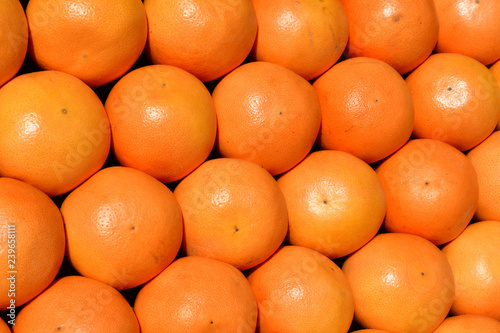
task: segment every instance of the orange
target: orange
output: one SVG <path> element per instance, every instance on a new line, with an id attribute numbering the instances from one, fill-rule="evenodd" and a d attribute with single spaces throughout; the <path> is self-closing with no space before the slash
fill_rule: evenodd
<path id="1" fill-rule="evenodd" d="M 54 71 L 41 71 L 19 75 L 0 89 L 0 162 L 0 175 L 20 179 L 42 190 L 50 196 L 54 196 L 69 192 L 102 167 L 110 151 L 110 139 L 109 122 L 104 107 L 95 92 L 80 80 L 70 74 Z"/>
<path id="2" fill-rule="evenodd" d="M 354 252 L 375 236 L 382 224 L 386 211 L 386 199 L 384 189 L 374 170 L 367 164 L 353 155 L 342 151 L 326 150 L 313 152 L 297 165 L 278 179 L 278 183 L 286 200 L 289 219 L 289 226 L 287 239 L 290 244 L 305 246 L 314 249 L 330 258 L 339 258 Z"/>
<path id="3" fill-rule="evenodd" d="M 354 306 L 351 290 L 341 269 L 332 261 L 325 256 L 311 249 L 299 246 L 285 246 L 280 248 L 266 261 L 249 272 L 248 279 L 256 297 L 259 309 L 258 332 L 315 332 L 346 333 L 350 326 L 353 318 Z"/>
<path id="4" fill-rule="evenodd" d="M 292 71 L 282 66 L 267 62 L 252 62 L 240 66 L 222 79 L 215 88 L 212 95 L 214 100 L 218 121 L 218 128 L 216 146 L 222 156 L 249 160 L 261 165 L 273 175 L 281 174 L 295 165 L 309 153 L 318 135 L 321 120 L 320 107 L 318 97 L 314 89 L 308 81 Z"/>
<path id="5" fill-rule="evenodd" d="M 496 81 L 496 85 L 500 87 L 500 61 L 497 61 L 489 68 L 493 74 L 494 77 Z M 497 125 L 496 130 L 500 130 L 500 120 L 499 123 Z"/>
<path id="6" fill-rule="evenodd" d="M 423 138 L 437 139 L 450 144 L 462 151 L 471 149 L 482 141 L 493 132 L 500 119 L 500 91 L 491 72 L 488 68 L 476 60 L 464 55 L 448 53 L 440 53 L 431 56 L 405 79 L 409 86 L 415 105 L 415 112 L 414 137 Z"/>
<path id="7" fill-rule="evenodd" d="M 240 159 L 226 158 L 220 158 L 207 161 L 186 177 L 175 187 L 174 194 L 182 209 L 184 228 L 183 251 L 188 255 L 211 257 L 229 263 L 241 270 L 246 270 L 264 261 L 280 246 L 287 233 L 288 221 L 286 202 L 276 180 L 264 169 L 255 163 Z"/>
<path id="8" fill-rule="evenodd" d="M 374 163 L 394 152 L 398 149 L 409 139 L 413 129 L 414 117 L 414 109 L 412 97 L 407 84 L 396 70 L 382 61 L 372 58 L 358 57 L 345 60 L 335 65 L 315 81 L 313 85 L 318 94 L 321 106 L 322 120 L 318 141 L 322 149 L 336 149 L 346 151 L 360 158 L 368 163 Z"/>
<path id="9" fill-rule="evenodd" d="M 26 303 L 40 293 L 53 281 L 61 266 L 64 257 L 65 241 L 63 221 L 59 209 L 47 195 L 34 187 L 21 181 L 0 176 L 0 251 L 1 267 L 3 274 L 0 285 L 0 310 L 7 310 L 7 314 L 13 314 L 15 320 L 16 308 Z"/>
<path id="10" fill-rule="evenodd" d="M 9 327 L 6 322 L 2 319 L 0 319 L 0 333 L 11 333 L 11 331 Z M 12 322 L 15 323 L 15 321 Z M 7 320 L 9 320 L 8 318 Z"/>
<path id="11" fill-rule="evenodd" d="M 340 0 L 329 0 L 319 2 L 315 0 L 296 1 L 292 0 L 281 0 L 275 1 L 253 0 L 258 24 L 258 30 L 254 46 L 252 50 L 252 59 L 259 61 L 267 61 L 281 65 L 292 70 L 308 80 L 315 78 L 332 66 L 341 56 L 346 46 L 349 33 L 349 26 L 346 12 Z"/>
<path id="12" fill-rule="evenodd" d="M 101 332 L 118 333 L 127 332 L 131 333 L 140 332 L 139 323 L 131 307 L 125 298 L 115 289 L 101 282 L 83 276 L 66 276 L 57 280 L 41 294 L 20 311 L 12 331 L 16 333 L 41 332 L 57 332 L 61 331 L 76 332 Z"/>
<path id="13" fill-rule="evenodd" d="M 350 333 L 388 333 L 390 332 L 382 330 L 374 329 L 362 329 L 360 330 L 353 331 Z"/>
<path id="14" fill-rule="evenodd" d="M 142 67 L 127 74 L 114 85 L 106 99 L 105 108 L 110 120 L 112 136 L 112 149 L 120 164 L 146 172 L 163 182 L 173 182 L 184 177 L 202 163 L 209 155 L 214 145 L 217 125 L 215 110 L 211 95 L 203 83 L 193 75 L 177 67 L 165 65 L 152 65 Z"/>
<path id="15" fill-rule="evenodd" d="M 500 221 L 480 221 L 470 225 L 454 240 L 444 246 L 442 250 L 448 259 L 454 274 L 457 292 L 451 310 L 452 314 L 476 314 L 490 316 L 500 321 L 500 259 L 498 255 L 500 248 Z"/>
<path id="16" fill-rule="evenodd" d="M 478 205 L 475 215 L 476 219 L 481 220 L 500 220 L 500 208 L 499 204 L 500 200 L 500 132 L 496 131 L 475 148 L 468 152 L 467 156 L 473 165 L 477 174 L 479 190 Z"/>
<path id="17" fill-rule="evenodd" d="M 372 240 L 359 250 L 347 258 L 342 267 L 343 271 L 352 290 L 355 306 L 355 320 L 364 327 L 385 330 L 392 332 L 432 332 L 446 317 L 452 304 L 455 292 L 454 279 L 451 268 L 446 258 L 439 248 L 420 236 L 402 233 L 386 233 L 375 236 Z"/>
<path id="18" fill-rule="evenodd" d="M 460 315 L 446 318 L 443 322 L 433 333 L 496 333 L 500 332 L 500 321 L 494 319 L 490 317 L 478 315 Z"/>
<path id="19" fill-rule="evenodd" d="M 140 323 L 142 333 L 155 332 L 230 332 L 255 332 L 257 317 L 257 302 L 250 286 L 244 275 L 233 266 L 217 260 L 204 257 L 193 256 L 179 258 L 140 290 L 135 301 L 134 308 Z"/>
<path id="20" fill-rule="evenodd" d="M 439 34 L 436 47 L 436 51 L 441 53 L 446 52 L 463 54 L 473 58 L 486 65 L 493 63 L 500 58 L 500 24 L 498 18 L 500 15 L 500 3 L 495 0 L 478 0 L 472 1 L 444 0 L 434 0 L 439 22 Z"/>
<path id="21" fill-rule="evenodd" d="M 182 218 L 179 206 L 172 192 L 159 181 L 143 172 L 132 168 L 118 166 L 103 169 L 97 173 L 67 196 L 62 204 L 61 209 L 66 229 L 67 245 L 66 255 L 74 268 L 82 275 L 104 282 L 118 289 L 128 289 L 144 283 L 158 274 L 171 263 L 176 256 L 182 242 Z"/>
<path id="22" fill-rule="evenodd" d="M 465 155 L 455 148 L 441 141 L 429 139 L 416 139 L 410 141 L 399 150 L 381 163 L 376 170 L 384 188 L 387 198 L 387 213 L 383 226 L 390 232 L 404 232 L 418 235 L 427 239 L 437 245 L 450 241 L 459 235 L 466 227 L 472 218 L 477 206 L 478 198 L 478 182 L 475 170 L 472 164 Z"/>
<path id="23" fill-rule="evenodd" d="M 257 22 L 252 0 L 145 0 L 144 3 L 147 14 L 149 27 L 146 49 L 153 63 L 172 65 L 182 68 L 193 74 L 204 82 L 214 80 L 226 74 L 241 64 L 249 54 L 255 40 L 257 29 Z"/>
<path id="24" fill-rule="evenodd" d="M 347 57 L 356 57 L 360 56 L 376 58 L 389 64 L 402 74 L 409 72 L 422 63 L 432 52 L 437 42 L 439 26 L 437 13 L 433 0 L 423 0 L 419 1 L 409 0 L 396 0 L 392 1 L 384 0 L 371 1 L 359 0 L 341 0 L 346 10 L 349 22 L 349 39 L 346 49 Z"/>
<path id="25" fill-rule="evenodd" d="M 30 55 L 41 68 L 63 71 L 79 78 L 92 87 L 104 85 L 118 78 L 128 71 L 139 57 L 144 49 L 147 37 L 147 18 L 143 3 L 139 0 L 30 0 L 26 8 L 26 15 L 28 20 L 30 35 L 30 41 L 28 51 Z"/>
<path id="26" fill-rule="evenodd" d="M 23 7 L 18 0 L 0 0 L 0 5 L 2 9 L 0 16 L 0 45 L 3 45 L 0 49 L 0 87 L 16 75 L 22 65 L 26 55 L 28 46 L 28 27 L 26 18 Z"/>

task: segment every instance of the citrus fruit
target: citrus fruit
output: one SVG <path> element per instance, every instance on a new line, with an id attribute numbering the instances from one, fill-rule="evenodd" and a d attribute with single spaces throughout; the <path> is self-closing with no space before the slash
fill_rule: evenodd
<path id="1" fill-rule="evenodd" d="M 436 51 L 440 53 L 446 52 L 463 54 L 473 58 L 486 65 L 493 63 L 500 58 L 500 36 L 497 31 L 500 31 L 500 23 L 497 18 L 500 16 L 500 2 L 493 0 L 481 0 L 469 1 L 447 0 L 434 0 L 439 22 L 439 33 L 436 47 Z"/>
<path id="2" fill-rule="evenodd" d="M 0 15 L 0 45 L 2 45 L 0 52 L 0 87 L 16 75 L 22 65 L 26 55 L 28 46 L 28 26 L 24 10 L 18 0 L 1 0 L 0 5 L 2 8 L 2 12 Z"/>
<path id="3" fill-rule="evenodd" d="M 177 67 L 166 65 L 149 65 L 137 69 L 125 75 L 114 85 L 106 99 L 105 108 L 110 120 L 112 137 L 112 150 L 121 165 L 135 168 L 151 175 L 162 182 L 174 182 L 184 177 L 202 163 L 209 155 L 214 145 L 217 125 L 215 110 L 211 95 L 203 83 L 193 75 Z"/>
<path id="4" fill-rule="evenodd" d="M 71 191 L 102 167 L 110 151 L 110 139 L 109 122 L 103 105 L 96 93 L 83 82 L 72 75 L 56 71 L 40 71 L 27 73 L 16 77 L 0 88 L 0 157 L 0 175 L 22 180 L 40 189 L 50 196 L 56 196 Z"/>
<path id="5" fill-rule="evenodd" d="M 339 267 L 325 256 L 311 249 L 299 246 L 285 246 L 280 248 L 266 261 L 249 272 L 248 279 L 258 302 L 259 312 L 258 327 L 260 332 L 315 332 L 346 333 L 350 326 L 353 318 L 354 306 L 351 290 L 343 273 Z"/>
<path id="6" fill-rule="evenodd" d="M 16 308 L 24 304 L 39 294 L 54 280 L 63 262 L 65 247 L 65 241 L 63 219 L 57 206 L 47 195 L 31 185 L 18 180 L 0 176 L 0 245 L 1 266 L 4 278 L 0 282 L 0 310 L 8 310 L 9 314 L 13 308 L 15 315 Z"/>
<path id="7" fill-rule="evenodd" d="M 118 78 L 131 68 L 143 51 L 147 37 L 147 18 L 143 3 L 139 0 L 83 0 L 79 1 L 71 0 L 52 1 L 42 0 L 30 0 L 26 8 L 26 12 L 30 33 L 29 54 L 41 68 L 62 71 L 76 76 L 92 87 L 104 85 Z"/>
<path id="8" fill-rule="evenodd" d="M 500 221 L 481 221 L 471 224 L 455 239 L 444 246 L 442 250 L 450 264 L 455 278 L 456 294 L 451 310 L 452 314 L 476 314 L 488 316 L 500 320 L 500 259 L 498 255 L 500 248 Z"/>
<path id="9" fill-rule="evenodd" d="M 82 275 L 104 282 L 118 289 L 128 289 L 144 283 L 158 274 L 171 263 L 176 256 L 182 242 L 182 218 L 179 206 L 172 192 L 158 180 L 141 171 L 127 167 L 117 166 L 102 169 L 66 197 L 62 204 L 61 209 L 66 229 L 67 247 L 66 254 L 73 267 Z"/>
<path id="10" fill-rule="evenodd" d="M 320 146 L 324 149 L 336 149 L 346 151 L 360 158 L 368 163 L 373 163 L 378 161 L 399 149 L 410 137 L 413 129 L 414 117 L 414 109 L 412 97 L 407 84 L 396 70 L 382 61 L 373 58 L 361 57 L 356 57 L 337 63 L 312 83 L 319 97 L 321 107 L 322 121 L 318 139 Z"/>
<path id="11" fill-rule="evenodd" d="M 355 306 L 354 318 L 363 327 L 384 330 L 391 332 L 432 332 L 445 319 L 452 305 L 455 293 L 454 277 L 449 263 L 439 248 L 427 240 L 419 236 L 403 233 L 384 233 L 376 236 L 362 248 L 348 257 L 342 266 L 343 271 L 352 290 Z"/>
<path id="12" fill-rule="evenodd" d="M 396 0 L 392 1 L 378 0 L 374 1 L 354 0 L 341 0 L 346 10 L 349 22 L 349 38 L 346 51 L 348 57 L 356 57 L 360 56 L 376 58 L 389 64 L 402 74 L 409 72 L 422 63 L 432 52 L 437 42 L 439 27 L 437 12 L 433 0 L 414 1 L 410 0 Z"/>
<path id="13" fill-rule="evenodd" d="M 11 331 L 9 327 L 6 322 L 2 319 L 0 319 L 0 333 L 11 333 Z"/>
<path id="14" fill-rule="evenodd" d="M 478 181 L 479 191 L 478 204 L 475 216 L 478 220 L 500 220 L 500 208 L 499 204 L 500 196 L 500 132 L 496 131 L 485 140 L 473 149 L 468 152 L 467 156 L 476 170 Z"/>
<path id="15" fill-rule="evenodd" d="M 16 333 L 41 332 L 57 332 L 61 331 L 78 332 L 102 332 L 119 333 L 128 332 L 133 333 L 140 332 L 139 324 L 133 310 L 125 298 L 115 289 L 106 284 L 87 277 L 77 276 L 65 276 L 55 281 L 41 294 L 23 308 L 19 313 L 12 331 Z"/>
<path id="16" fill-rule="evenodd" d="M 499 88 L 500 86 L 500 61 L 497 61 L 491 66 L 489 68 L 493 74 L 494 78 L 495 78 L 496 84 Z M 500 120 L 499 123 L 497 125 L 496 130 L 500 130 Z"/>
<path id="17" fill-rule="evenodd" d="M 341 56 L 346 46 L 349 33 L 349 25 L 346 12 L 340 0 L 329 0 L 319 2 L 315 0 L 298 1 L 290 0 L 269 1 L 263 0 L 253 0 L 258 26 L 257 36 L 252 51 L 252 59 L 259 61 L 266 61 L 279 64 L 292 70 L 308 80 L 315 78 L 332 66 Z"/>
<path id="18" fill-rule="evenodd" d="M 194 256 L 178 258 L 156 277 L 140 289 L 134 304 L 134 308 L 140 323 L 142 333 L 155 332 L 230 332 L 255 332 L 257 317 L 257 302 L 250 286 L 244 275 L 232 265 L 210 258 Z"/>
<path id="19" fill-rule="evenodd" d="M 288 221 L 286 202 L 276 180 L 262 167 L 250 161 L 231 158 L 215 158 L 207 161 L 190 174 L 181 180 L 173 192 L 182 210 L 184 227 L 183 252 L 188 255 L 211 257 L 233 265 L 241 270 L 246 270 L 264 261 L 280 246 L 287 233 Z"/>
<path id="20" fill-rule="evenodd" d="M 500 92 L 492 74 L 487 67 L 476 60 L 464 55 L 448 53 L 438 53 L 431 56 L 405 79 L 409 87 L 414 101 L 415 111 L 414 137 L 423 138 L 437 139 L 448 143 L 462 151 L 469 150 L 481 142 L 493 132 L 500 119 Z"/>
<path id="21" fill-rule="evenodd" d="M 459 235 L 466 227 L 472 218 L 478 204 L 478 181 L 474 167 L 464 154 L 452 146 L 441 141 L 429 139 L 414 139 L 405 144 L 402 148 L 382 162 L 376 170 L 384 188 L 387 198 L 387 214 L 383 225 L 388 231 L 412 233 L 425 238 L 437 245 L 450 241 Z"/>
<path id="22" fill-rule="evenodd" d="M 287 171 L 305 157 L 312 147 L 318 134 L 321 120 L 320 107 L 318 97 L 314 89 L 308 81 L 292 71 L 280 65 L 267 62 L 252 62 L 240 66 L 222 79 L 216 86 L 212 94 L 217 115 L 218 125 L 216 144 L 219 153 L 224 157 L 230 157 L 248 160 L 261 165 L 272 174 L 276 175 Z"/>
<path id="23" fill-rule="evenodd" d="M 251 0 L 185 0 L 181 1 L 173 0 L 145 0 L 144 3 L 147 14 L 149 27 L 146 49 L 153 63 L 172 65 L 182 68 L 198 77 L 203 82 L 212 81 L 226 74 L 241 64 L 249 54 L 255 40 L 257 29 L 257 22 L 253 5 Z"/>
<path id="24" fill-rule="evenodd" d="M 287 239 L 290 244 L 305 246 L 314 249 L 330 258 L 339 258 L 354 252 L 375 236 L 382 224 L 386 211 L 386 201 L 384 189 L 374 170 L 367 164 L 358 158 L 346 152 L 331 150 L 314 151 L 293 168 L 278 179 L 278 183 L 286 200 L 289 219 L 289 225 Z"/>
<path id="25" fill-rule="evenodd" d="M 433 333 L 496 333 L 500 332 L 500 321 L 494 319 L 490 317 L 478 315 L 461 315 L 457 316 L 452 316 L 445 319 L 441 324 Z"/>

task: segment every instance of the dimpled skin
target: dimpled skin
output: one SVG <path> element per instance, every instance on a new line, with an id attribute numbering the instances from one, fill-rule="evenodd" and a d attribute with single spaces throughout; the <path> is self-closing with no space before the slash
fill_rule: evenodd
<path id="1" fill-rule="evenodd" d="M 500 116 L 500 91 L 491 71 L 478 61 L 465 55 L 449 53 L 437 53 L 432 55 L 421 65 L 406 78 L 415 106 L 415 120 L 413 133 L 415 137 L 441 140 L 463 151 L 473 148 L 491 134 L 499 122 Z"/>
<path id="2" fill-rule="evenodd" d="M 464 154 L 455 148 L 441 141 L 428 139 L 415 139 L 410 141 L 394 154 L 380 164 L 376 170 L 385 190 L 387 198 L 387 214 L 383 225 L 388 231 L 412 233 L 425 238 L 437 245 L 443 244 L 450 241 L 459 235 L 467 226 L 474 214 L 478 205 L 478 178 L 474 167 Z"/>
<path id="3" fill-rule="evenodd" d="M 188 255 L 211 257 L 229 263 L 241 270 L 249 269 L 264 261 L 279 247 L 285 238 L 288 226 L 288 219 L 285 199 L 276 181 L 267 171 L 257 164 L 245 160 L 229 158 L 209 159 L 181 181 L 175 189 L 174 193 L 182 209 L 184 228 L 183 251 Z"/>
<path id="4" fill-rule="evenodd" d="M 442 251 L 448 259 L 454 274 L 457 291 L 451 310 L 454 315 L 467 314 L 475 314 L 488 316 L 500 321 L 500 259 L 498 255 L 500 248 L 500 221 L 480 221 L 470 225 L 455 239 L 443 247 Z"/>
<path id="5" fill-rule="evenodd" d="M 0 147 L 0 175 L 20 179 L 40 189 L 52 197 L 71 191 L 102 167 L 109 153 L 111 138 L 109 127 L 109 121 L 101 101 L 94 91 L 80 80 L 69 74 L 56 71 L 38 71 L 18 76 L 0 88 Z"/>
<path id="6" fill-rule="evenodd" d="M 384 330 L 391 332 L 414 332 L 431 333 L 445 319 L 452 305 L 455 293 L 455 286 L 452 270 L 445 256 L 437 246 L 419 236 L 403 233 L 384 233 L 376 236 L 362 248 L 347 258 L 342 267 L 343 271 L 352 290 L 355 306 L 355 319 L 363 327 Z"/>
<path id="7" fill-rule="evenodd" d="M 147 18 L 143 3 L 139 0 L 62 0 L 58 1 L 38 0 L 30 0 L 26 8 L 26 14 L 30 30 L 30 42 L 28 52 L 38 65 L 44 69 L 51 69 L 66 72 L 79 78 L 92 87 L 104 85 L 123 75 L 137 60 L 144 49 L 147 37 Z"/>
<path id="8" fill-rule="evenodd" d="M 67 242 L 67 257 L 75 269 L 81 274 L 106 283 L 120 290 L 134 287 L 144 283 L 158 274 L 173 261 L 179 250 L 182 240 L 182 218 L 180 208 L 173 194 L 165 185 L 146 173 L 129 167 L 118 166 L 102 169 L 79 187 L 68 195 L 62 204 L 61 211 L 65 222 Z"/>
<path id="9" fill-rule="evenodd" d="M 418 66 L 431 54 L 437 41 L 439 28 L 437 13 L 433 0 L 378 0 L 374 1 L 356 0 L 341 0 L 346 10 L 349 22 L 349 39 L 346 49 L 348 57 L 366 56 L 379 59 L 386 62 L 402 74 L 409 72 Z"/>
<path id="10" fill-rule="evenodd" d="M 267 61 L 279 64 L 292 70 L 308 80 L 315 78 L 332 66 L 340 57 L 345 48 L 349 34 L 349 26 L 346 12 L 339 0 L 328 0 L 319 2 L 315 0 L 296 1 L 292 0 L 253 0 L 258 22 L 258 30 L 256 39 L 251 55 L 256 61 Z"/>
<path id="11" fill-rule="evenodd" d="M 202 333 L 206 332 L 223 333 L 254 333 L 257 322 L 257 302 L 250 286 L 243 273 L 231 265 L 214 259 L 196 256 L 181 257 L 175 261 L 160 274 L 142 288 L 138 294 L 134 304 L 134 308 L 140 323 L 142 333 L 168 332 L 183 332 Z"/>
<path id="12" fill-rule="evenodd" d="M 485 316 L 468 314 L 469 315 L 463 315 L 453 316 L 446 318 L 443 322 L 433 333 L 496 333 L 500 332 L 500 321 L 496 320 L 493 318 Z"/>
<path id="13" fill-rule="evenodd" d="M 22 65 L 25 58 L 28 46 L 28 25 L 24 11 L 18 0 L 0 0 L 0 6 L 2 9 L 0 16 L 0 45 L 3 45 L 0 48 L 0 87 L 16 75 Z"/>
<path id="14" fill-rule="evenodd" d="M 41 293 L 54 279 L 60 268 L 63 261 L 65 250 L 65 240 L 63 220 L 58 208 L 52 200 L 43 192 L 28 184 L 12 178 L 0 177 L 0 267 L 4 272 L 4 278 L 0 280 L 0 309 L 4 311 L 10 303 L 11 299 L 15 299 L 15 307 L 23 305 Z M 12 273 L 8 274 L 9 271 L 16 271 L 14 288 L 15 298 L 10 297 L 11 281 L 7 279 Z M 9 232 L 14 225 L 14 232 Z"/>
<path id="15" fill-rule="evenodd" d="M 12 330 L 16 333 L 41 332 L 98 332 L 121 333 L 140 333 L 140 328 L 136 315 L 127 301 L 117 290 L 106 284 L 86 277 L 69 275 L 57 280 L 38 297 L 19 312 Z"/>
<path id="16" fill-rule="evenodd" d="M 495 0 L 434 0 L 438 16 L 439 24 L 439 35 L 436 47 L 436 52 L 444 52 L 464 54 L 473 58 L 486 65 L 493 63 L 500 58 L 500 22 L 498 18 L 500 15 L 500 2 Z"/>
<path id="17" fill-rule="evenodd" d="M 254 42 L 257 31 L 257 22 L 252 0 L 145 0 L 144 3 L 148 18 L 149 33 L 146 49 L 153 63 L 173 65 L 184 69 L 193 74 L 204 82 L 215 80 L 232 70 L 242 63 L 249 54 Z"/>

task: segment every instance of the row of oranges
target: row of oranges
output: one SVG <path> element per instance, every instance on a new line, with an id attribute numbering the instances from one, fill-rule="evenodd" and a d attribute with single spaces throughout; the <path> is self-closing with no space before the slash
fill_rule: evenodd
<path id="1" fill-rule="evenodd" d="M 500 323 L 500 209 L 498 205 L 500 182 L 500 89 L 500 24 L 496 20 L 500 5 L 491 0 L 463 1 L 260 0 L 174 1 L 139 0 L 85 1 L 30 0 L 22 5 L 16 0 L 0 0 L 0 201 L 2 266 L 8 277 L 0 284 L 2 312 L 14 332 L 75 330 L 117 332 L 200 331 L 231 332 L 349 332 L 364 327 L 376 332 L 457 332 L 479 327 L 481 332 L 499 332 Z"/>

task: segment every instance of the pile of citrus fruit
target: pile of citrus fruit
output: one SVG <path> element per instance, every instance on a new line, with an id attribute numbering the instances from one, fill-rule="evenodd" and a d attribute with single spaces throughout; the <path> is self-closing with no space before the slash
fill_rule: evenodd
<path id="1" fill-rule="evenodd" d="M 500 333 L 500 0 L 25 0 L 0 0 L 0 332 L 200 332 L 425 333 Z"/>

